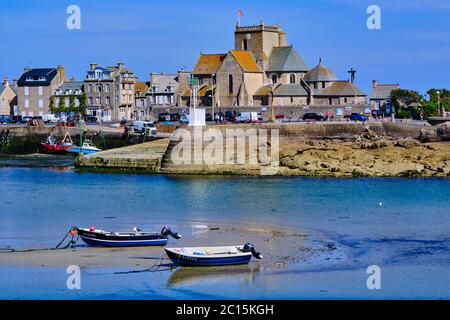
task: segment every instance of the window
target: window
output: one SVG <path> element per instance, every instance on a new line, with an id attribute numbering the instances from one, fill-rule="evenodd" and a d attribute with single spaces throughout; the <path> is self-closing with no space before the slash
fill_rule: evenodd
<path id="1" fill-rule="evenodd" d="M 290 97 L 290 100 L 291 104 L 294 103 L 294 97 Z"/>
<path id="2" fill-rule="evenodd" d="M 41 98 L 38 102 L 38 106 L 39 108 L 43 108 L 43 101 Z"/>
<path id="3" fill-rule="evenodd" d="M 295 84 L 296 82 L 296 78 L 295 74 L 291 74 L 290 77 L 290 82 L 291 84 Z"/>
<path id="4" fill-rule="evenodd" d="M 39 76 L 38 79 L 40 81 L 45 81 L 45 76 Z"/>
<path id="5" fill-rule="evenodd" d="M 30 76 L 26 76 L 26 81 L 32 81 L 33 79 L 33 77 L 29 75 Z"/>
<path id="6" fill-rule="evenodd" d="M 25 108 L 29 108 L 29 101 L 27 98 L 24 102 L 24 106 Z"/>
<path id="7" fill-rule="evenodd" d="M 43 88 L 44 87 L 40 86 L 38 88 L 38 95 L 41 96 L 43 95 Z"/>
<path id="8" fill-rule="evenodd" d="M 105 87 L 105 92 L 110 92 L 110 84 L 106 84 Z"/>
<path id="9" fill-rule="evenodd" d="M 325 88 L 325 82 L 322 82 L 322 88 Z"/>
<path id="10" fill-rule="evenodd" d="M 245 39 L 243 41 L 243 46 L 242 47 L 244 51 L 247 51 L 248 49 L 248 41 L 249 40 Z"/>
<path id="11" fill-rule="evenodd" d="M 89 84 L 88 87 L 88 92 L 91 93 L 92 91 L 92 84 Z"/>
<path id="12" fill-rule="evenodd" d="M 102 85 L 98 85 L 97 87 L 97 91 L 100 92 L 104 91 L 103 90 L 103 89 Z"/>
<path id="13" fill-rule="evenodd" d="M 106 105 L 110 105 L 110 97 L 106 97 L 105 99 L 105 103 Z"/>
<path id="14" fill-rule="evenodd" d="M 230 73 L 229 78 L 228 84 L 229 90 L 229 94 L 233 94 L 233 77 Z"/>
<path id="15" fill-rule="evenodd" d="M 93 105 L 93 97 L 89 97 L 88 101 L 89 99 L 89 105 Z"/>
<path id="16" fill-rule="evenodd" d="M 24 87 L 24 95 L 27 96 L 29 95 L 29 87 Z"/>
<path id="17" fill-rule="evenodd" d="M 271 76 L 272 84 L 276 84 L 277 82 L 277 75 L 274 74 Z"/>

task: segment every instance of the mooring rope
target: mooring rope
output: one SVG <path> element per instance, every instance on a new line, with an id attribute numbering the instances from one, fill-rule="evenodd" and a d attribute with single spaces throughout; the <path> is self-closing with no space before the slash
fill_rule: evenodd
<path id="1" fill-rule="evenodd" d="M 171 268 L 161 269 L 162 265 L 162 261 L 166 258 L 163 257 L 164 250 L 161 250 L 159 259 L 159 263 L 157 262 L 156 262 L 151 266 L 145 269 L 133 270 L 130 271 L 116 272 L 113 274 L 131 274 L 135 273 L 152 272 L 160 272 L 164 271 L 171 270 Z"/>
<path id="2" fill-rule="evenodd" d="M 72 235 L 72 237 L 68 243 L 65 246 L 61 247 L 61 246 L 71 232 L 75 228 L 71 228 L 59 243 L 53 248 L 46 248 L 26 249 L 18 250 L 10 247 L 2 248 L 0 248 L 0 253 L 10 253 L 14 252 L 19 253 L 33 252 L 44 251 L 58 250 L 62 250 L 70 248 L 75 248 L 75 245 L 79 238 L 79 235 L 75 240 L 75 235 Z"/>

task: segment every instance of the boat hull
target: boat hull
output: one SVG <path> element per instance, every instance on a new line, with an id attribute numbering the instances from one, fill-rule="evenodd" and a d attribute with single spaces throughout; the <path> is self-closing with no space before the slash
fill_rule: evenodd
<path id="1" fill-rule="evenodd" d="M 83 152 L 85 154 L 91 154 L 100 152 L 101 150 L 85 149 L 86 148 L 81 149 L 78 147 L 74 147 L 76 148 L 70 148 L 68 151 L 69 153 L 73 153 L 77 154 L 81 152 Z"/>
<path id="2" fill-rule="evenodd" d="M 45 143 L 43 143 L 42 142 L 41 147 L 42 152 L 46 153 L 55 154 L 60 154 L 67 153 L 70 148 L 72 148 L 72 146 L 56 145 L 49 144 Z"/>
<path id="3" fill-rule="evenodd" d="M 238 255 L 234 256 L 224 257 L 217 258 L 209 256 L 202 256 L 194 257 L 176 253 L 169 250 L 165 249 L 167 255 L 173 263 L 182 266 L 199 266 L 203 267 L 212 266 L 238 265 L 243 264 L 247 264 L 250 262 L 252 255 Z"/>
<path id="4" fill-rule="evenodd" d="M 150 235 L 132 235 L 128 236 L 110 235 L 102 233 L 92 232 L 81 229 L 77 229 L 77 232 L 80 238 L 87 244 L 91 246 L 104 247 L 126 247 L 149 246 L 162 246 L 167 245 L 168 239 L 160 234 L 155 233 Z"/>

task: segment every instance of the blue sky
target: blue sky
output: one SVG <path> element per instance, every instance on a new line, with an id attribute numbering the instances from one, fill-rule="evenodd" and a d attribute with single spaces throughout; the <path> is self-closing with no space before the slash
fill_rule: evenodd
<path id="1" fill-rule="evenodd" d="M 122 61 L 132 68 L 142 81 L 147 81 L 149 72 L 175 72 L 182 67 L 192 69 L 200 52 L 210 53 L 225 52 L 233 48 L 233 31 L 237 20 L 236 13 L 238 7 L 245 12 L 240 24 L 245 25 L 258 24 L 262 20 L 267 24 L 280 23 L 287 33 L 289 44 L 293 44 L 310 68 L 316 65 L 320 55 L 325 65 L 333 70 L 340 79 L 348 79 L 347 71 L 351 66 L 357 69 L 356 84 L 369 95 L 372 80 L 377 79 L 382 83 L 400 83 L 403 88 L 414 89 L 423 93 L 430 87 L 450 88 L 450 0 L 400 0 L 396 1 L 382 0 L 277 0 L 245 0 L 237 1 L 169 0 L 163 1 L 141 0 L 114 1 L 100 0 L 20 0 L 10 1 L 0 0 L 0 28 L 2 36 L 0 55 L 0 77 L 18 78 L 25 66 L 46 67 L 62 64 L 66 67 L 66 73 L 82 80 L 91 62 L 106 66 Z M 67 30 L 66 25 L 66 7 L 74 3 L 81 8 L 82 20 L 81 30 Z M 382 30 L 368 30 L 366 26 L 367 16 L 366 9 L 371 3 L 381 6 Z"/>

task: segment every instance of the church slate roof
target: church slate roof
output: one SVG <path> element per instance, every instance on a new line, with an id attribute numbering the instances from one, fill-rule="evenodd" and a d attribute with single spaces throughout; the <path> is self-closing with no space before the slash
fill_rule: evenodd
<path id="1" fill-rule="evenodd" d="M 352 97 L 356 95 L 357 96 L 366 96 L 366 94 L 349 81 L 343 81 L 339 80 L 341 81 L 336 81 L 334 82 L 328 87 L 318 92 L 313 93 L 316 96 L 350 96 Z"/>
<path id="2" fill-rule="evenodd" d="M 274 86 L 273 87 L 273 95 L 277 97 L 296 96 L 308 96 L 308 93 L 305 87 L 301 84 L 279 84 Z M 255 96 L 268 96 L 272 85 L 266 85 L 259 88 L 254 95 Z"/>
<path id="3" fill-rule="evenodd" d="M 308 93 L 302 84 L 282 84 L 280 85 L 275 87 L 274 92 L 274 96 L 308 96 Z"/>
<path id="4" fill-rule="evenodd" d="M 399 84 L 379 84 L 372 88 L 370 99 L 375 100 L 381 100 L 388 99 L 390 96 L 392 91 L 396 89 L 399 89 Z"/>
<path id="5" fill-rule="evenodd" d="M 272 50 L 269 62 L 269 65 L 266 71 L 269 72 L 306 72 L 310 69 L 303 60 L 298 54 L 293 46 L 286 46 L 282 47 L 274 47 Z"/>
<path id="6" fill-rule="evenodd" d="M 320 62 L 319 65 L 318 65 L 306 73 L 304 77 L 304 80 L 308 82 L 332 81 L 338 80 L 336 76 L 330 69 L 325 66 Z"/>
<path id="7" fill-rule="evenodd" d="M 244 72 L 255 73 L 260 73 L 262 72 L 258 65 L 257 65 L 254 57 L 251 52 L 248 51 L 232 50 L 230 52 L 241 67 L 242 68 Z"/>
<path id="8" fill-rule="evenodd" d="M 193 70 L 192 74 L 197 75 L 207 75 L 215 73 L 220 66 L 226 54 L 201 54 Z"/>

